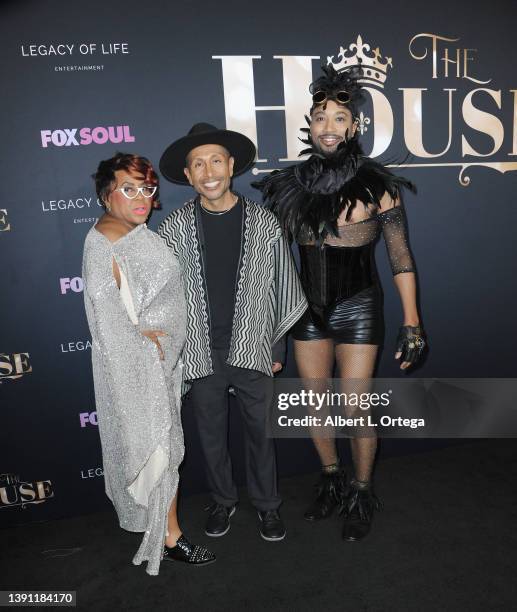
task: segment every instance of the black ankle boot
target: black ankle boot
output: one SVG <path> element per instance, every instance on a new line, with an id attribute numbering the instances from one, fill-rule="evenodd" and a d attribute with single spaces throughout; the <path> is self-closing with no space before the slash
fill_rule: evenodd
<path id="1" fill-rule="evenodd" d="M 342 536 L 345 541 L 357 541 L 363 539 L 370 531 L 374 511 L 383 509 L 380 501 L 374 494 L 371 487 L 362 489 L 354 487 L 352 483 L 348 489 L 346 497 L 340 510 L 340 514 L 344 514 L 344 522 Z"/>
<path id="2" fill-rule="evenodd" d="M 316 485 L 317 489 L 317 496 L 315 501 L 307 510 L 304 514 L 304 518 L 308 521 L 315 521 L 324 519 L 330 516 L 335 508 L 343 503 L 346 487 L 346 481 L 345 472 L 342 468 L 337 471 L 332 473 L 322 473 L 318 484 Z"/>

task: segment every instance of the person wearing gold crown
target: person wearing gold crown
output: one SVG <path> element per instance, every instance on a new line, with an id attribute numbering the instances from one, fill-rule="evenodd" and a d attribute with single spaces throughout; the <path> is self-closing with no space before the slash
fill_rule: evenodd
<path id="1" fill-rule="evenodd" d="M 379 350 L 384 335 L 382 293 L 375 264 L 374 247 L 380 233 L 384 235 L 395 283 L 401 299 L 404 319 L 398 335 L 395 358 L 400 359 L 400 368 L 405 370 L 419 359 L 426 345 L 417 308 L 415 266 L 408 244 L 405 215 L 401 199 L 402 188 L 415 189 L 408 180 L 394 175 L 386 167 L 364 155 L 358 141 L 358 107 L 364 100 L 360 83 L 362 70 L 355 67 L 338 72 L 331 65 L 322 67 L 323 75 L 311 84 L 312 105 L 304 142 L 311 146 L 299 155 L 311 154 L 306 161 L 272 173 L 254 186 L 261 190 L 266 205 L 275 212 L 285 230 L 298 244 L 301 266 L 301 279 L 310 307 L 292 329 L 297 367 L 302 379 L 311 381 L 311 385 L 326 384 L 336 364 L 342 392 L 363 392 L 369 390 Z M 334 433 L 321 438 L 312 430 L 312 437 L 322 465 L 322 472 L 316 499 L 304 516 L 309 522 L 327 518 L 339 506 L 344 516 L 343 539 L 349 541 L 359 540 L 369 534 L 373 513 L 382 506 L 372 490 L 371 478 L 378 439 L 373 432 L 350 438 L 354 472 L 349 482 L 339 462 Z"/>

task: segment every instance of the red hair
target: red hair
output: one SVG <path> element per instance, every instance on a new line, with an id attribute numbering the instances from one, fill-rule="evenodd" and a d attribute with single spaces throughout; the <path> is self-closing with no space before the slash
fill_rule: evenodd
<path id="1" fill-rule="evenodd" d="M 143 177 L 143 182 L 157 187 L 156 193 L 153 197 L 153 208 L 160 208 L 159 197 L 159 178 L 152 165 L 147 158 L 133 154 L 117 152 L 113 158 L 101 161 L 96 172 L 93 176 L 95 181 L 97 196 L 103 204 L 108 195 L 112 192 L 114 184 L 116 181 L 115 172 L 119 170 L 123 170 L 135 176 Z"/>

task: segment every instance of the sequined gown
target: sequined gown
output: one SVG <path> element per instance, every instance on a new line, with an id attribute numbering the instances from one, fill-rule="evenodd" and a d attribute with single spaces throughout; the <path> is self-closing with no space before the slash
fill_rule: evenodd
<path id="1" fill-rule="evenodd" d="M 147 573 L 154 575 L 158 573 L 167 526 L 167 514 L 178 487 L 178 467 L 182 460 L 184 451 L 180 414 L 181 354 L 185 339 L 186 317 L 184 296 L 179 267 L 176 258 L 159 237 L 142 224 L 113 244 L 93 227 L 86 236 L 83 259 L 84 296 L 86 312 L 92 338 L 92 360 L 96 403 L 102 450 L 106 493 L 115 506 L 121 527 L 130 531 L 145 533 L 133 561 L 136 566 L 147 560 Z M 159 339 L 166 358 L 161 361 L 155 344 L 139 330 L 163 330 L 168 335 Z M 113 276 L 112 265 L 113 257 L 119 266 L 125 291 L 120 291 Z"/>

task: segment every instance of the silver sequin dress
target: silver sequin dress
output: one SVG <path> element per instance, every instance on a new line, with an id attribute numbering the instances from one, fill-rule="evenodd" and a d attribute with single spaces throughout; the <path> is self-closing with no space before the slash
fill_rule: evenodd
<path id="1" fill-rule="evenodd" d="M 102 450 L 106 493 L 115 506 L 121 527 L 133 532 L 145 532 L 141 545 L 132 561 L 136 566 L 147 560 L 147 572 L 153 576 L 158 573 L 167 527 L 167 514 L 178 487 L 178 468 L 184 453 L 183 436 L 180 417 L 181 353 L 185 340 L 186 318 L 185 301 L 178 262 L 172 252 L 155 233 L 142 224 L 113 244 L 93 227 L 87 235 L 84 248 L 83 269 L 85 307 L 92 340 L 92 360 L 96 403 Z M 112 272 L 113 257 L 117 263 L 129 293 L 130 306 L 123 299 Z M 162 330 L 168 335 L 159 339 L 166 358 L 161 361 L 155 344 L 139 330 Z"/>

